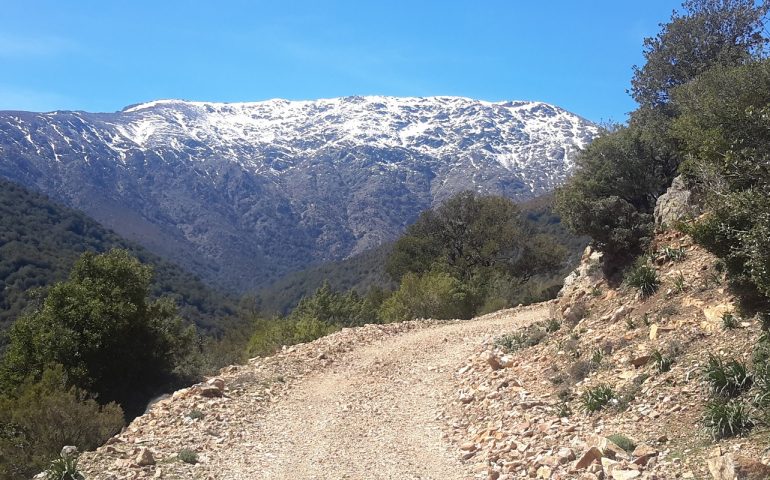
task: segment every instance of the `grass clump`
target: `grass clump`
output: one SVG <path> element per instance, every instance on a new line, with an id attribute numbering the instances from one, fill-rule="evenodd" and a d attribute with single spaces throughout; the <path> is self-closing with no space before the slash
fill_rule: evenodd
<path id="1" fill-rule="evenodd" d="M 525 348 L 537 345 L 545 338 L 546 332 L 536 325 L 531 325 L 522 331 L 504 335 L 495 339 L 495 345 L 509 353 Z"/>
<path id="2" fill-rule="evenodd" d="M 670 371 L 672 365 L 674 360 L 668 356 L 664 356 L 661 352 L 657 350 L 651 354 L 654 365 L 658 372 L 663 373 Z"/>
<path id="3" fill-rule="evenodd" d="M 678 293 L 683 293 L 686 289 L 686 281 L 683 274 L 680 272 L 674 277 L 673 284 L 673 289 Z"/>
<path id="4" fill-rule="evenodd" d="M 655 269 L 646 263 L 646 259 L 644 257 L 636 262 L 634 266 L 630 269 L 626 275 L 626 281 L 629 286 L 636 288 L 639 290 L 643 297 L 648 297 L 654 294 L 658 289 L 660 282 Z"/>
<path id="5" fill-rule="evenodd" d="M 705 377 L 714 393 L 730 397 L 734 397 L 743 391 L 751 387 L 752 381 L 752 377 L 748 372 L 746 365 L 733 359 L 726 362 L 713 354 L 709 356 L 708 364 L 704 369 Z"/>
<path id="6" fill-rule="evenodd" d="M 547 323 L 546 326 L 546 332 L 549 333 L 553 333 L 557 331 L 561 328 L 561 323 L 558 319 L 554 318 L 550 318 Z"/>
<path id="7" fill-rule="evenodd" d="M 69 454 L 62 452 L 59 458 L 52 461 L 48 469 L 46 470 L 44 479 L 48 480 L 85 480 L 84 476 L 78 469 L 78 461 L 77 454 Z"/>
<path id="8" fill-rule="evenodd" d="M 613 443 L 627 452 L 632 452 L 636 447 L 635 442 L 627 437 L 621 434 L 614 434 L 605 438 Z"/>
<path id="9" fill-rule="evenodd" d="M 592 413 L 600 410 L 613 400 L 615 398 L 615 394 L 612 388 L 608 385 L 604 384 L 586 390 L 580 398 L 583 409 L 588 413 Z"/>
<path id="10" fill-rule="evenodd" d="M 739 326 L 738 322 L 738 318 L 731 312 L 724 312 L 722 315 L 722 326 L 724 330 L 733 329 L 737 328 Z"/>
<path id="11" fill-rule="evenodd" d="M 749 408 L 743 402 L 736 400 L 726 400 L 722 398 L 715 398 L 706 404 L 705 411 L 704 424 L 711 434 L 714 440 L 738 435 L 752 428 L 754 425 Z"/>
<path id="12" fill-rule="evenodd" d="M 187 413 L 187 417 L 193 420 L 197 420 L 205 418 L 205 414 L 199 410 L 195 409 Z"/>
<path id="13" fill-rule="evenodd" d="M 177 453 L 177 458 L 181 461 L 185 463 L 192 464 L 196 464 L 198 461 L 198 457 L 197 453 L 193 450 L 184 448 Z"/>
<path id="14" fill-rule="evenodd" d="M 672 261 L 677 262 L 682 261 L 685 257 L 685 251 L 684 247 L 675 248 L 669 247 L 665 247 L 663 250 L 663 254 L 667 261 Z"/>

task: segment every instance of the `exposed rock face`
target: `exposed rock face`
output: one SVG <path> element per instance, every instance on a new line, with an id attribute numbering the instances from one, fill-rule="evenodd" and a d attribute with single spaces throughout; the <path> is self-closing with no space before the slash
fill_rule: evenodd
<path id="1" fill-rule="evenodd" d="M 673 181 L 672 184 L 665 193 L 658 198 L 654 212 L 655 226 L 661 228 L 672 227 L 676 222 L 697 216 L 700 212 L 691 191 L 687 189 L 681 176 L 677 176 Z"/>
<path id="2" fill-rule="evenodd" d="M 709 471 L 715 480 L 765 480 L 770 477 L 770 466 L 764 464 L 756 460 L 741 456 L 730 454 L 709 459 L 707 463 Z"/>
<path id="3" fill-rule="evenodd" d="M 56 112 L 46 113 L 0 112 L 0 176 L 37 189 L 90 215 L 105 225 L 212 282 L 242 291 L 260 286 L 285 273 L 313 263 L 344 258 L 394 238 L 421 212 L 463 189 L 524 199 L 549 191 L 564 180 L 573 166 L 576 153 L 598 133 L 595 125 L 557 107 L 538 102 L 487 102 L 455 97 L 409 98 L 381 97 L 348 97 L 314 101 L 275 100 L 251 103 L 226 104 L 164 100 L 133 106 L 116 113 Z"/>

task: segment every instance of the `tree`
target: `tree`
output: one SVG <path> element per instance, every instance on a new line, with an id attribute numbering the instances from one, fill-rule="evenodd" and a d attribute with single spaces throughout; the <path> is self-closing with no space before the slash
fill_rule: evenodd
<path id="1" fill-rule="evenodd" d="M 175 313 L 174 304 L 164 300 L 149 302 L 148 297 L 152 268 L 142 264 L 126 251 L 116 249 L 101 255 L 86 253 L 75 264 L 67 281 L 54 284 L 39 307 L 19 318 L 10 331 L 8 351 L 0 367 L 0 380 L 5 388 L 13 388 L 30 379 L 40 378 L 44 370 L 52 365 L 61 365 L 72 385 L 96 394 L 101 403 L 116 401 L 122 405 L 129 415 L 137 413 L 143 409 L 147 399 L 180 378 L 182 369 L 190 365 L 195 336 L 194 327 L 185 327 Z"/>
<path id="2" fill-rule="evenodd" d="M 674 12 L 669 23 L 661 25 L 661 30 L 656 37 L 646 38 L 644 42 L 645 65 L 634 67 L 631 95 L 642 107 L 663 108 L 669 106 L 671 89 L 688 82 L 716 65 L 736 66 L 763 55 L 768 40 L 762 35 L 765 17 L 770 6 L 764 1 L 758 3 L 753 0 L 688 0 L 683 3 L 682 13 Z"/>
<path id="3" fill-rule="evenodd" d="M 621 260 L 642 250 L 650 239 L 653 227 L 652 213 L 658 196 L 666 190 L 676 170 L 676 160 L 659 150 L 639 126 L 621 127 L 598 138 L 578 156 L 576 172 L 565 185 L 556 191 L 556 206 L 564 222 L 576 233 L 590 236 L 596 245 L 611 258 Z"/>
<path id="4" fill-rule="evenodd" d="M 445 272 L 466 283 L 481 274 L 495 270 L 524 279 L 555 267 L 563 262 L 564 252 L 548 235 L 535 235 L 525 223 L 518 208 L 511 200 L 498 196 L 478 196 L 472 192 L 462 192 L 449 199 L 438 208 L 424 212 L 396 243 L 387 261 L 386 269 L 395 280 L 399 280 L 407 273 L 421 274 L 437 269 Z"/>
<path id="5" fill-rule="evenodd" d="M 690 84 L 680 87 L 673 92 L 673 98 L 681 114 L 674 124 L 674 132 L 680 139 L 687 156 L 685 171 L 692 186 L 704 195 L 709 212 L 691 230 L 697 241 L 724 259 L 732 282 L 750 303 L 770 303 L 770 60 L 763 60 L 736 67 L 718 67 L 702 75 Z"/>

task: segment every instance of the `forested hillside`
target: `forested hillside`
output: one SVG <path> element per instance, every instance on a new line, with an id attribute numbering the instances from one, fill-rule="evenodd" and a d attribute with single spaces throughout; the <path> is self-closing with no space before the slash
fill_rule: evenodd
<path id="1" fill-rule="evenodd" d="M 296 306 L 303 297 L 309 296 L 326 282 L 332 290 L 339 291 L 354 290 L 362 296 L 372 289 L 393 290 L 398 284 L 385 272 L 385 264 L 394 247 L 391 242 L 341 261 L 326 263 L 286 275 L 268 287 L 260 290 L 255 294 L 254 303 L 256 309 L 267 314 L 287 314 Z M 588 239 L 569 232 L 553 209 L 553 195 L 547 194 L 519 204 L 522 216 L 530 228 L 539 233 L 551 235 L 566 248 L 566 258 L 563 268 L 540 277 L 544 284 L 555 286 L 560 284 L 568 271 L 574 267 L 587 243 Z"/>
<path id="2" fill-rule="evenodd" d="M 169 296 L 178 304 L 182 317 L 205 329 L 216 329 L 223 319 L 235 313 L 235 302 L 223 294 L 210 289 L 198 279 L 177 266 L 160 258 L 134 243 L 128 241 L 81 213 L 54 203 L 45 196 L 28 190 L 13 183 L 0 179 L 0 331 L 5 330 L 10 324 L 35 297 L 35 289 L 49 286 L 64 279 L 79 256 L 85 251 L 102 252 L 115 248 L 126 249 L 143 262 L 152 265 L 155 273 L 150 292 L 154 297 Z"/>

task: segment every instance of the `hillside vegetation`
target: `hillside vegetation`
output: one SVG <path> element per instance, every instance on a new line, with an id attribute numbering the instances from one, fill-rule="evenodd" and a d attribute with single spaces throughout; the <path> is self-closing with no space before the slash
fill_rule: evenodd
<path id="1" fill-rule="evenodd" d="M 314 270 L 313 275 L 304 278 L 320 280 L 322 273 L 330 274 L 312 294 L 304 296 L 290 313 L 282 317 L 261 316 L 247 348 L 249 356 L 271 354 L 283 345 L 309 341 L 344 327 L 425 318 L 443 319 L 470 318 L 478 314 L 522 303 L 531 303 L 553 297 L 560 287 L 563 277 L 575 260 L 577 247 L 583 245 L 582 240 L 565 233 L 550 210 L 548 198 L 532 204 L 527 212 L 510 200 L 500 196 L 480 196 L 470 192 L 464 192 L 450 198 L 437 208 L 424 212 L 393 245 L 384 247 L 371 255 L 333 266 Z M 360 282 L 346 291 L 332 287 L 348 279 L 370 279 L 374 277 L 384 280 L 382 284 L 372 284 L 364 291 Z M 286 292 L 291 292 L 292 284 L 288 283 Z M 299 274 L 293 278 L 303 279 Z M 379 265 L 370 262 L 376 259 Z"/>
<path id="2" fill-rule="evenodd" d="M 0 332 L 6 329 L 36 297 L 35 289 L 49 287 L 56 282 L 64 280 L 77 259 L 85 252 L 105 252 L 114 248 L 126 249 L 145 263 L 152 264 L 155 272 L 150 291 L 153 297 L 167 296 L 177 304 L 184 318 L 207 330 L 221 329 L 222 323 L 226 318 L 235 314 L 235 302 L 205 285 L 198 279 L 177 266 L 156 256 L 134 243 L 128 241 L 81 213 L 55 203 L 44 196 L 0 178 Z"/>

